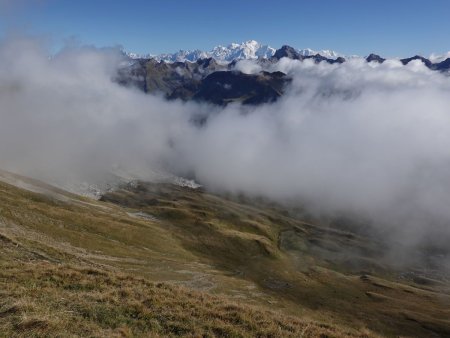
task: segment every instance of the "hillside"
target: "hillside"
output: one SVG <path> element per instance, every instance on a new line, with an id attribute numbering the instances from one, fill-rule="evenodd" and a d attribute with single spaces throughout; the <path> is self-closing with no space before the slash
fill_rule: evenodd
<path id="1" fill-rule="evenodd" d="M 317 225 L 311 217 L 293 217 L 279 206 L 263 201 L 254 201 L 214 195 L 207 192 L 163 184 L 137 183 L 106 195 L 99 201 L 79 197 L 35 181 L 2 172 L 0 178 L 1 301 L 0 306 L 0 330 L 4 336 L 60 336 L 62 332 L 75 336 L 222 336 L 311 337 L 414 336 L 431 337 L 448 336 L 450 331 L 449 288 L 447 281 L 416 274 L 405 278 L 377 258 L 380 247 L 363 236 L 326 226 Z"/>

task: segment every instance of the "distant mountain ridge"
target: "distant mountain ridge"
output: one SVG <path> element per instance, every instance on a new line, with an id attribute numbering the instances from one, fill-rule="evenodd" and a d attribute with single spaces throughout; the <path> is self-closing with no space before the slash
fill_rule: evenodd
<path id="1" fill-rule="evenodd" d="M 324 63 L 340 65 L 353 58 L 352 56 L 346 58 L 334 52 L 325 51 L 321 54 L 313 50 L 299 50 L 287 45 L 276 50 L 266 45 L 262 45 L 252 40 L 241 44 L 233 44 L 228 47 L 217 47 L 207 53 L 199 51 L 187 52 L 180 51 L 176 54 L 169 54 L 163 57 L 142 57 L 133 59 L 120 69 L 115 80 L 122 85 L 136 87 L 147 93 L 159 93 L 171 100 L 195 101 L 224 106 L 231 103 L 237 103 L 255 105 L 274 102 L 283 95 L 292 80 L 289 74 L 273 71 L 273 66 L 282 59 L 313 62 L 317 64 Z M 430 59 L 417 55 L 412 57 L 396 60 L 406 66 L 411 62 L 422 63 L 429 69 L 450 76 L 450 58 L 436 58 Z M 246 74 L 238 65 L 241 60 L 251 60 L 261 69 L 256 73 Z M 388 60 L 376 54 L 371 54 L 365 58 L 358 57 L 368 63 L 383 63 Z M 327 57 L 322 54 L 326 54 L 333 57 Z"/>
<path id="2" fill-rule="evenodd" d="M 276 49 L 268 45 L 262 44 L 254 40 L 249 40 L 239 44 L 237 43 L 232 43 L 227 46 L 216 46 L 211 51 L 193 50 L 180 50 L 174 53 L 166 53 L 157 55 L 147 54 L 142 55 L 134 53 L 126 53 L 131 59 L 154 59 L 158 61 L 173 62 L 187 62 L 185 61 L 195 62 L 201 59 L 213 58 L 217 61 L 230 62 L 237 60 L 245 60 L 268 59 L 274 56 Z M 331 50 L 326 50 L 316 51 L 309 48 L 304 49 L 294 49 L 298 54 L 304 56 L 312 56 L 317 54 L 330 59 L 335 59 L 343 55 Z"/>
<path id="3" fill-rule="evenodd" d="M 136 60 L 143 59 L 147 60 L 152 59 L 159 62 L 163 61 L 168 63 L 181 62 L 194 62 L 205 59 L 213 59 L 218 62 L 228 63 L 243 60 L 274 59 L 280 59 L 282 55 L 289 58 L 302 60 L 312 58 L 316 61 L 327 61 L 330 63 L 341 63 L 346 60 L 353 58 L 363 58 L 362 56 L 354 55 L 345 55 L 332 50 L 321 50 L 319 51 L 308 48 L 298 49 L 284 44 L 279 50 L 254 40 L 249 40 L 241 43 L 232 43 L 227 46 L 218 45 L 209 51 L 203 51 L 198 49 L 192 50 L 180 50 L 174 53 L 152 54 L 140 54 L 124 51 L 124 54 L 131 59 Z M 418 56 L 417 55 L 411 58 L 395 58 L 406 64 L 410 61 L 417 59 L 422 60 L 428 68 L 435 70 L 442 70 L 448 62 L 450 55 L 450 51 L 443 54 L 432 54 L 428 57 Z M 376 54 L 369 54 L 365 59 L 369 62 L 374 61 L 383 63 L 386 59 Z M 441 62 L 442 66 L 435 66 Z"/>

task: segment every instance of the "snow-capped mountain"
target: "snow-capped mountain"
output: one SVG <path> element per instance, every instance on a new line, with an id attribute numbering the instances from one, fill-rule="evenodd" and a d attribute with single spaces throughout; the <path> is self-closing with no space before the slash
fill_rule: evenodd
<path id="1" fill-rule="evenodd" d="M 298 53 L 303 56 L 313 56 L 318 54 L 324 57 L 331 59 L 335 59 L 344 55 L 342 55 L 334 51 L 330 50 L 326 50 L 316 51 L 309 48 L 305 48 L 307 49 L 303 49 L 297 50 Z"/>
<path id="2" fill-rule="evenodd" d="M 184 62 L 186 61 L 195 62 L 200 59 L 213 58 L 218 61 L 229 62 L 236 60 L 249 60 L 261 58 L 271 58 L 275 53 L 276 49 L 268 45 L 264 45 L 254 40 L 250 40 L 239 44 L 237 43 L 232 43 L 227 46 L 215 46 L 212 50 L 207 52 L 199 50 L 181 50 L 175 53 L 173 53 L 154 55 L 149 54 L 145 55 L 141 55 L 133 53 L 127 53 L 128 56 L 133 59 L 145 58 L 147 59 L 152 58 L 159 61 L 172 62 Z M 330 50 L 326 50 L 316 51 L 308 48 L 306 49 L 297 50 L 298 53 L 303 56 L 309 56 L 319 54 L 327 58 L 334 59 L 342 55 Z"/>
<path id="3" fill-rule="evenodd" d="M 254 40 L 250 40 L 239 44 L 233 43 L 226 47 L 222 46 L 217 46 L 209 53 L 211 58 L 212 57 L 217 60 L 225 61 L 229 61 L 245 59 L 270 58 L 275 53 L 275 49 L 267 45 L 263 45 L 258 42 Z"/>
<path id="4" fill-rule="evenodd" d="M 177 52 L 172 54 L 165 54 L 155 55 L 150 57 L 159 61 L 172 62 L 182 62 L 189 61 L 194 62 L 198 60 L 199 59 L 201 59 L 210 58 L 210 53 L 199 50 L 192 50 L 184 51 L 186 50 L 181 50 Z"/>
<path id="5" fill-rule="evenodd" d="M 275 49 L 267 45 L 263 45 L 254 40 L 250 40 L 240 44 L 234 43 L 227 46 L 216 46 L 211 51 L 207 52 L 199 50 L 186 51 L 182 50 L 172 54 L 161 54 L 152 57 L 159 61 L 173 62 L 178 61 L 182 62 L 187 61 L 195 62 L 199 59 L 209 58 L 213 58 L 219 61 L 223 61 L 230 62 L 234 60 L 248 59 L 267 58 L 271 57 L 275 53 Z"/>

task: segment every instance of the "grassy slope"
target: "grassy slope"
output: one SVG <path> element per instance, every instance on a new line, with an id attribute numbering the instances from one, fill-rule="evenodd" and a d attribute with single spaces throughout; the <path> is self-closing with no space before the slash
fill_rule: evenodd
<path id="1" fill-rule="evenodd" d="M 32 182 L 20 179 L 46 195 L 22 190 L 0 182 L 1 288 L 0 329 L 7 335 L 53 335 L 64 330 L 69 334 L 85 336 L 186 334 L 197 336 L 201 334 L 247 336 L 251 335 L 294 336 L 318 336 L 323 333 L 331 336 L 366 335 L 373 331 L 386 335 L 443 336 L 449 333 L 449 298 L 446 289 L 432 285 L 426 287 L 390 279 L 339 272 L 334 268 L 335 262 L 329 263 L 309 253 L 308 243 L 325 239 L 322 229 L 285 216 L 277 210 L 257 207 L 228 200 L 212 195 L 170 186 L 139 186 L 131 191 L 121 191 L 105 197 L 126 207 L 81 198 Z M 359 242 L 358 238 L 339 233 L 332 236 L 333 242 Z M 139 210 L 158 218 L 150 220 L 131 214 Z M 303 319 L 267 312 L 267 308 L 276 309 Z M 293 247 L 305 250 L 299 254 Z M 152 284 L 164 281 L 171 284 Z M 292 240 L 296 236 L 305 241 Z"/>
<path id="2" fill-rule="evenodd" d="M 381 262 L 383 243 L 374 243 L 372 239 L 346 232 L 314 225 L 291 217 L 277 207 L 266 203 L 249 203 L 245 200 L 229 200 L 206 193 L 165 185 L 142 184 L 105 195 L 104 199 L 160 218 L 187 250 L 220 269 L 255 284 L 278 308 L 294 314 L 307 314 L 321 320 L 328 320 L 357 328 L 365 327 L 380 333 L 394 336 L 400 334 L 425 337 L 450 335 L 450 300 L 448 284 L 439 283 L 424 285 L 415 284 L 412 280 L 400 278 L 398 271 L 392 271 Z M 252 299 L 251 295 L 245 294 L 246 299 Z"/>
<path id="3" fill-rule="evenodd" d="M 100 337 L 163 336 L 216 336 L 239 337 L 251 335 L 273 337 L 294 337 L 302 333 L 305 337 L 322 335 L 337 336 L 357 335 L 330 326 L 285 316 L 262 309 L 257 309 L 227 301 L 223 298 L 161 283 L 156 284 L 141 278 L 91 267 L 87 264 L 79 266 L 52 263 L 31 251 L 4 237 L 0 237 L 1 248 L 0 273 L 1 288 L 0 329 L 1 335 L 6 337 L 21 336 L 93 336 Z"/>
<path id="4" fill-rule="evenodd" d="M 60 336 L 126 337 L 137 336 L 228 336 L 234 337 L 257 336 L 265 337 L 292 336 L 316 337 L 320 335 L 334 337 L 359 336 L 363 334 L 351 329 L 288 316 L 282 313 L 269 311 L 265 306 L 249 306 L 231 297 L 212 295 L 192 288 L 207 288 L 202 278 L 210 278 L 224 287 L 247 289 L 248 284 L 225 276 L 202 263 L 182 247 L 178 240 L 159 224 L 131 217 L 120 207 L 77 197 L 38 183 L 24 179 L 13 183 L 46 193 L 45 195 L 24 190 L 0 182 L 0 337 Z M 154 283 L 155 279 L 171 283 Z M 175 284 L 186 284 L 189 288 Z"/>

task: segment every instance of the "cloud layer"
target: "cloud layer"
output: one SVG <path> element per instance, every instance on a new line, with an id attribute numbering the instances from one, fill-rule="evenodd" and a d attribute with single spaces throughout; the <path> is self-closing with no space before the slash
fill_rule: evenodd
<path id="1" fill-rule="evenodd" d="M 412 62 L 404 67 L 396 60 L 374 65 L 355 58 L 341 65 L 318 64 L 282 59 L 267 70 L 280 70 L 293 77 L 293 82 L 286 95 L 276 103 L 252 108 L 236 105 L 220 108 L 192 103 L 168 102 L 160 97 L 144 94 L 136 90 L 122 87 L 112 81 L 118 67 L 124 65 L 118 50 L 82 47 L 66 49 L 50 59 L 47 51 L 38 40 L 23 38 L 0 41 L 0 168 L 6 169 L 53 182 L 70 179 L 95 180 L 115 168 L 145 178 L 154 170 L 169 170 L 177 174 L 190 175 L 210 189 L 263 196 L 283 202 L 301 201 L 317 212 L 357 214 L 398 233 L 397 240 L 414 243 L 431 234 L 437 238 L 450 234 L 450 174 L 450 78 L 429 70 L 420 62 Z M 262 67 L 247 61 L 236 66 L 241 70 L 250 73 L 259 71 Z M 208 116 L 207 123 L 200 127 L 190 121 L 199 114 Z"/>

